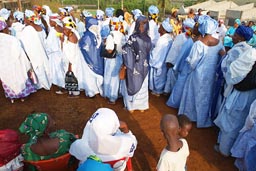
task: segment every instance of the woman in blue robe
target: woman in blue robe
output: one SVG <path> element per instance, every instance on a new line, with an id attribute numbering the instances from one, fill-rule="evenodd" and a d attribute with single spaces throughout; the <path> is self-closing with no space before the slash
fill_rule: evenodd
<path id="1" fill-rule="evenodd" d="M 123 89 L 122 93 L 125 107 L 132 113 L 134 110 L 138 110 L 143 111 L 149 108 L 148 99 L 148 76 L 149 66 L 148 62 L 151 48 L 152 46 L 150 38 L 148 35 L 149 25 L 147 18 L 144 16 L 139 16 L 136 21 L 134 34 L 131 35 L 128 41 L 123 48 L 123 63 L 126 68 L 126 77 L 123 85 Z"/>
<path id="2" fill-rule="evenodd" d="M 208 16 L 200 16 L 198 22 L 199 23 L 198 30 L 202 36 L 199 40 L 195 42 L 191 50 L 190 54 L 186 60 L 189 65 L 189 72 L 185 84 L 181 99 L 180 106 L 178 114 L 184 114 L 188 116 L 191 120 L 197 122 L 197 127 L 209 127 L 213 125 L 211 118 L 209 115 L 212 101 L 215 75 L 217 64 L 220 59 L 219 55 L 219 51 L 224 48 L 221 41 L 211 36 L 211 35 L 215 33 L 218 25 L 216 21 Z"/>
<path id="3" fill-rule="evenodd" d="M 246 118 L 249 112 L 250 106 L 253 101 L 256 97 L 256 89 L 249 90 L 245 91 L 240 91 L 234 88 L 234 85 L 242 81 L 251 70 L 256 60 L 256 50 L 245 42 L 250 40 L 253 34 L 253 30 L 249 27 L 243 26 L 239 26 L 236 31 L 233 37 L 233 41 L 234 45 L 231 50 L 229 50 L 226 56 L 223 60 L 221 65 L 224 78 L 226 82 L 224 93 L 224 99 L 221 106 L 217 118 L 213 121 L 220 129 L 218 140 L 219 145 L 215 145 L 215 149 L 225 156 L 230 156 L 230 151 L 238 135 L 240 130 L 243 126 Z"/>
<path id="4" fill-rule="evenodd" d="M 103 96 L 103 78 L 104 68 L 103 59 L 100 55 L 100 47 L 101 43 L 100 39 L 100 35 L 98 27 L 98 21 L 95 19 L 91 17 L 87 17 L 86 20 L 86 31 L 85 31 L 83 36 L 80 40 L 79 42 L 79 46 L 86 62 L 88 66 L 92 72 L 88 73 L 91 81 L 90 81 L 93 86 L 85 86 L 87 87 L 85 91 L 86 95 L 87 96 L 92 97 L 99 93 Z"/>

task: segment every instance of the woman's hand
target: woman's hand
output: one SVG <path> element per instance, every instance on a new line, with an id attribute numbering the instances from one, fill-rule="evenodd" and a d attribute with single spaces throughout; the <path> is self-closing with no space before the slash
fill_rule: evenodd
<path id="1" fill-rule="evenodd" d="M 127 133 L 129 132 L 129 129 L 127 125 L 124 121 L 119 121 L 120 123 L 120 127 L 118 128 L 122 131 L 120 132 Z"/>
<path id="2" fill-rule="evenodd" d="M 222 48 L 219 52 L 219 53 L 222 57 L 226 55 L 226 51 L 223 49 Z"/>

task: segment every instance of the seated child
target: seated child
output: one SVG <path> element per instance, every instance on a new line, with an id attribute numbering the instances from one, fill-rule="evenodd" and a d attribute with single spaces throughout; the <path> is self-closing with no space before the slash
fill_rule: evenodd
<path id="1" fill-rule="evenodd" d="M 157 171 L 165 171 L 169 170 L 176 171 L 185 171 L 185 167 L 187 158 L 189 154 L 189 148 L 186 140 L 182 138 L 180 138 L 179 133 L 179 125 L 178 120 L 176 116 L 171 114 L 167 114 L 162 117 L 161 121 L 160 126 L 165 138 L 167 141 L 167 145 L 162 151 L 157 166 Z"/>
<path id="2" fill-rule="evenodd" d="M 181 138 L 186 138 L 192 128 L 192 123 L 190 119 L 185 115 L 183 114 L 181 114 L 177 116 L 179 124 L 180 130 L 179 134 Z"/>

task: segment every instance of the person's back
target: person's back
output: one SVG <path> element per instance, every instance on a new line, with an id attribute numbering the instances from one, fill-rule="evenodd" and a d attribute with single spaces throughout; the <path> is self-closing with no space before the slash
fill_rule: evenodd
<path id="1" fill-rule="evenodd" d="M 169 170 L 174 171 L 185 171 L 186 161 L 189 154 L 189 148 L 186 140 L 181 138 L 180 140 L 179 135 L 179 125 L 177 117 L 175 115 L 167 114 L 162 117 L 160 125 L 162 131 L 167 141 L 167 145 L 162 151 L 157 166 L 157 171 L 165 171 Z"/>
<path id="2" fill-rule="evenodd" d="M 19 129 L 21 133 L 29 134 L 30 138 L 28 142 L 22 146 L 21 151 L 23 156 L 25 160 L 32 161 L 47 160 L 49 159 L 58 157 L 67 153 L 72 142 L 76 139 L 74 135 L 64 130 L 58 130 L 54 132 L 50 132 L 53 127 L 53 122 L 51 118 L 48 114 L 42 113 L 37 113 L 33 114 L 30 114 L 26 119 L 21 125 Z"/>

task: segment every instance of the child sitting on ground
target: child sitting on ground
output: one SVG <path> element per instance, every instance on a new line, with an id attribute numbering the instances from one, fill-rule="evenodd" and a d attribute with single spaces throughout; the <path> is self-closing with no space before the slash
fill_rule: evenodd
<path id="1" fill-rule="evenodd" d="M 179 124 L 180 129 L 179 134 L 181 138 L 185 138 L 187 137 L 189 133 L 192 128 L 192 123 L 190 119 L 185 115 L 183 114 L 181 114 L 177 116 Z"/>
<path id="2" fill-rule="evenodd" d="M 169 170 L 176 171 L 185 171 L 185 167 L 187 158 L 189 154 L 189 148 L 187 142 L 184 138 L 180 138 L 179 133 L 179 125 L 178 120 L 176 116 L 171 114 L 167 114 L 162 117 L 161 121 L 160 126 L 165 138 L 167 141 L 167 145 L 162 151 L 158 163 L 157 167 L 157 171 L 165 171 Z"/>

